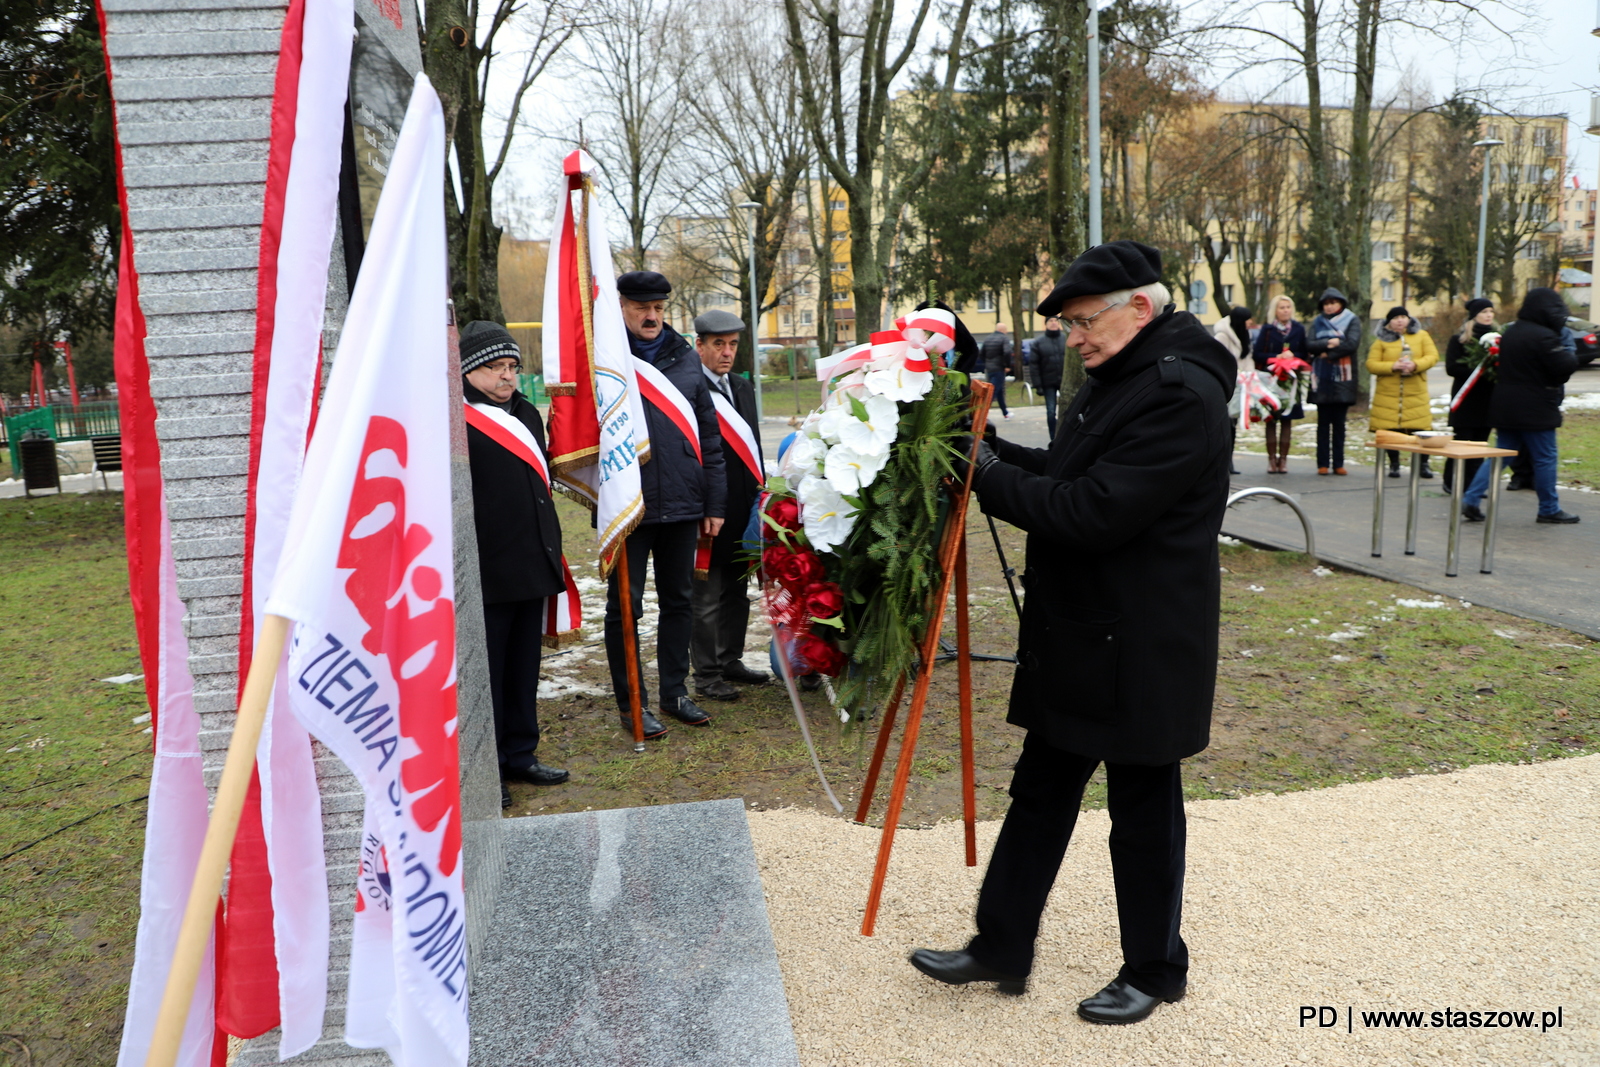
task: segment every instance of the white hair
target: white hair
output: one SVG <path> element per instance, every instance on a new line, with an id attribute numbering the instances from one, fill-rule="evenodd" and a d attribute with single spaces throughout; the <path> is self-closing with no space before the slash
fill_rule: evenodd
<path id="1" fill-rule="evenodd" d="M 1139 287 L 1115 291 L 1101 296 L 1106 303 L 1115 305 L 1128 303 L 1134 296 L 1143 295 L 1150 301 L 1154 315 L 1160 315 L 1167 305 L 1172 302 L 1171 293 L 1163 283 L 1157 281 Z"/>

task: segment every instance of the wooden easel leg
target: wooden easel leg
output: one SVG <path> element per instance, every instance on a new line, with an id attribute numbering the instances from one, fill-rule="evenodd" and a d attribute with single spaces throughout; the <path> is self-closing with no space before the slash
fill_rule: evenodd
<path id="1" fill-rule="evenodd" d="M 960 530 L 956 561 L 955 588 L 961 765 L 966 866 L 977 866 L 975 831 L 975 767 L 968 595 L 966 530 Z"/>
<path id="2" fill-rule="evenodd" d="M 904 675 L 898 680 L 881 722 L 879 731 L 855 818 L 857 823 L 864 823 L 868 816 L 892 731 L 904 690 L 905 680 Z"/>
<path id="3" fill-rule="evenodd" d="M 618 591 L 622 616 L 623 643 L 629 689 L 628 695 L 635 736 L 635 752 L 645 751 L 642 717 L 641 684 L 639 673 L 636 630 L 631 597 L 630 561 L 627 549 L 627 543 L 625 538 L 615 563 L 618 575 Z"/>

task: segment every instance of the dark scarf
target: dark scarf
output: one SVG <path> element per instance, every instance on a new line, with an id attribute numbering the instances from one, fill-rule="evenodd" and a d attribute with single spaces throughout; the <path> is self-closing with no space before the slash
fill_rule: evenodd
<path id="1" fill-rule="evenodd" d="M 643 340 L 629 331 L 628 336 L 631 350 L 635 356 L 653 365 L 669 339 L 669 331 L 663 326 L 662 330 L 654 340 Z"/>

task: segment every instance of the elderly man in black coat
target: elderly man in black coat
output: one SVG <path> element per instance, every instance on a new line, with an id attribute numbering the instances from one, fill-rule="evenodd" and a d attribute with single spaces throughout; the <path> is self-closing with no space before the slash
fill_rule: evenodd
<path id="1" fill-rule="evenodd" d="M 633 271 L 618 277 L 617 287 L 631 350 L 636 358 L 655 367 L 693 411 L 697 447 L 669 413 L 647 398 L 646 415 L 651 446 L 650 459 L 639 469 L 645 509 L 643 521 L 626 540 L 633 618 L 641 619 L 646 562 L 652 560 L 658 608 L 656 635 L 660 709 L 687 726 L 709 727 L 711 719 L 687 694 L 692 624 L 692 593 L 698 537 L 716 537 L 726 516 L 726 481 L 721 437 L 709 387 L 693 347 L 664 320 L 664 309 L 672 287 L 664 276 L 654 271 Z M 614 572 L 610 583 L 605 620 L 605 640 L 610 671 L 624 730 L 632 731 L 618 579 Z M 668 729 L 649 711 L 646 694 L 640 693 L 646 739 L 663 737 Z M 642 683 L 644 674 L 642 661 L 637 670 Z"/>
<path id="2" fill-rule="evenodd" d="M 1220 589 L 1217 544 L 1228 488 L 1230 399 L 1237 364 L 1192 315 L 1171 308 L 1157 250 L 1130 240 L 1093 247 L 1075 261 L 1039 310 L 1060 316 L 1088 373 L 1048 451 L 997 440 L 980 446 L 973 484 L 985 511 L 1028 532 L 1025 603 L 1008 721 L 1028 731 L 1010 788 L 1012 799 L 978 899 L 975 938 L 961 951 L 916 950 L 911 963 L 944 983 L 997 982 L 1002 993 L 1024 993 L 1042 913 L 1068 844 L 1086 783 L 1099 764 L 1106 764 L 1113 868 L 1124 964 L 1113 982 L 1078 1006 L 1080 1017 L 1099 1023 L 1134 1023 L 1185 994 L 1189 958 L 1180 930 L 1186 835 L 1179 761 L 1207 747 L 1216 670 Z"/>
<path id="3" fill-rule="evenodd" d="M 564 590 L 559 519 L 545 477 L 511 451 L 469 423 L 467 437 L 491 690 L 504 807 L 512 802 L 504 781 L 510 778 L 544 786 L 566 782 L 570 772 L 542 764 L 535 755 L 540 737 L 537 707 L 546 599 Z M 521 352 L 508 331 L 497 323 L 477 320 L 462 327 L 459 344 L 465 402 L 499 409 L 525 426 L 542 452 L 546 445 L 540 411 L 516 389 Z"/>
<path id="4" fill-rule="evenodd" d="M 1490 405 L 1490 419 L 1497 432 L 1497 445 L 1529 455 L 1538 502 L 1537 524 L 1575 524 L 1580 516 L 1562 510 L 1556 487 L 1558 455 L 1555 431 L 1561 426 L 1565 383 L 1578 367 L 1575 351 L 1564 346 L 1561 332 L 1568 318 L 1567 306 L 1557 291 L 1543 287 L 1529 290 L 1515 320 L 1501 337 L 1495 389 Z M 1489 463 L 1482 466 L 1464 492 L 1463 515 L 1471 522 L 1485 518 L 1479 507 L 1489 488 Z"/>

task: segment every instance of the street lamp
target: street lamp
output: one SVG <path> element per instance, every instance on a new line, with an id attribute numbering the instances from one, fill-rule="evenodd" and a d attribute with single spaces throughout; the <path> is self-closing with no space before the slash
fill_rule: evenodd
<path id="1" fill-rule="evenodd" d="M 1102 243 L 1101 138 L 1099 77 L 1100 73 L 1098 0 L 1089 0 L 1087 24 L 1087 94 L 1088 100 L 1087 133 L 1089 157 L 1088 244 L 1092 247 Z"/>
<path id="2" fill-rule="evenodd" d="M 762 386 L 762 372 L 757 329 L 760 295 L 757 287 L 756 228 L 760 203 L 753 201 L 744 201 L 736 207 L 750 211 L 748 230 L 749 239 L 748 250 L 751 303 L 751 321 L 749 325 L 752 349 L 752 374 L 758 423 L 763 417 Z M 759 434 L 759 425 L 755 429 Z"/>
<path id="3" fill-rule="evenodd" d="M 1473 147 L 1480 147 L 1484 149 L 1483 173 L 1474 287 L 1473 293 L 1474 297 L 1482 297 L 1484 293 L 1485 248 L 1489 195 L 1492 148 L 1506 143 L 1497 139 L 1487 138 L 1474 143 Z"/>

